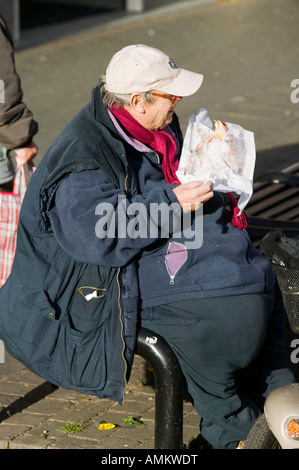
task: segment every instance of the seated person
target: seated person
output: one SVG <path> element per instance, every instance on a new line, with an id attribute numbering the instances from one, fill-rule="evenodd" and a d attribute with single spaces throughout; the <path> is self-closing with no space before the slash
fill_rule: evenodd
<path id="1" fill-rule="evenodd" d="M 0 334 L 9 352 L 39 374 L 57 384 L 121 402 L 133 359 L 137 328 L 139 324 L 161 334 L 170 344 L 178 358 L 195 408 L 201 417 L 201 435 L 216 448 L 235 448 L 246 436 L 261 412 L 260 402 L 273 388 L 295 381 L 287 366 L 287 357 L 283 347 L 285 314 L 275 276 L 270 263 L 251 243 L 245 228 L 235 227 L 228 208 L 229 199 L 225 193 L 213 192 L 211 183 L 196 182 L 180 184 L 175 177 L 182 140 L 175 107 L 186 96 L 196 93 L 202 82 L 202 75 L 179 68 L 171 58 L 159 50 L 143 45 L 132 45 L 124 48 L 113 56 L 99 86 L 94 89 L 92 99 L 67 125 L 47 152 L 31 180 L 25 197 L 19 226 L 17 250 L 12 274 L 0 292 Z M 157 209 L 166 209 L 162 217 L 157 217 Z"/>

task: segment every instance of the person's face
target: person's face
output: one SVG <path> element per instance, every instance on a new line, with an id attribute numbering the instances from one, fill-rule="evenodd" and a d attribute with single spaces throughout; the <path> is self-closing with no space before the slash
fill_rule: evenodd
<path id="1" fill-rule="evenodd" d="M 172 122 L 174 112 L 176 103 L 182 100 L 182 97 L 171 95 L 158 91 L 154 90 L 152 93 L 155 97 L 154 101 L 150 103 L 145 103 L 146 115 L 146 128 L 150 130 L 159 130 L 163 129 Z"/>

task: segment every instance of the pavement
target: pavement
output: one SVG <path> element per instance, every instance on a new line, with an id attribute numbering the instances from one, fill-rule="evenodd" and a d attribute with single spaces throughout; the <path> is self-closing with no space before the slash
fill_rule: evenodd
<path id="1" fill-rule="evenodd" d="M 299 38 L 298 22 L 299 16 L 299 2 L 295 0 L 265 0 L 187 1 L 164 1 L 144 13 L 130 14 L 115 11 L 57 25 L 44 26 L 24 31 L 17 46 L 16 65 L 21 78 L 25 101 L 39 123 L 39 132 L 35 139 L 40 151 L 34 162 L 38 164 L 46 150 L 69 119 L 90 99 L 91 89 L 95 86 L 113 54 L 129 43 L 144 43 L 164 50 L 182 67 L 203 73 L 205 78 L 200 92 L 176 105 L 183 132 L 187 127 L 189 116 L 201 107 L 206 108 L 211 118 L 237 123 L 254 132 L 257 152 L 256 174 L 272 169 L 279 169 L 299 162 L 299 72 L 298 68 Z M 124 405 L 56 387 L 31 372 L 6 352 L 0 367 L 0 449 L 154 449 L 154 388 L 153 375 L 145 361 L 137 356 L 126 392 Z M 188 398 L 184 402 L 184 444 L 189 447 L 198 435 L 200 419 Z M 83 428 L 72 434 L 68 423 L 81 423 Z M 113 429 L 100 430 L 99 425 L 104 422 L 115 424 Z M 139 420 L 134 424 L 128 424 L 130 416 Z"/>

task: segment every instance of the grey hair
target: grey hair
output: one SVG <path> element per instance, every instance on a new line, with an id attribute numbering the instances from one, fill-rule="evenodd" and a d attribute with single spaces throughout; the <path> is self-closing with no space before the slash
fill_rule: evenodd
<path id="1" fill-rule="evenodd" d="M 105 105 L 108 109 L 112 108 L 113 103 L 116 103 L 117 107 L 120 109 L 130 105 L 130 100 L 131 94 L 120 94 L 109 92 L 106 85 L 106 79 L 105 75 L 102 75 L 99 80 L 100 91 L 102 99 Z M 154 101 L 155 97 L 151 93 L 151 91 L 140 93 L 144 102 L 150 103 Z"/>

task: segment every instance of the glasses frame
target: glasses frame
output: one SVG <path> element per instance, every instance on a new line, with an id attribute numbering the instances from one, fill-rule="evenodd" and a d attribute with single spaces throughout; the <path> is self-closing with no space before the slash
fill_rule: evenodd
<path id="1" fill-rule="evenodd" d="M 161 92 L 155 91 L 149 93 L 152 94 L 154 96 L 165 98 L 169 100 L 174 104 L 178 101 L 179 98 L 182 98 L 179 96 L 173 95 Z"/>

